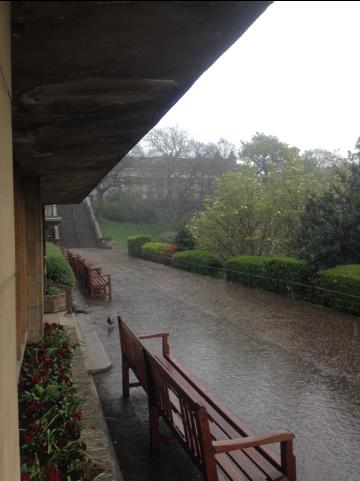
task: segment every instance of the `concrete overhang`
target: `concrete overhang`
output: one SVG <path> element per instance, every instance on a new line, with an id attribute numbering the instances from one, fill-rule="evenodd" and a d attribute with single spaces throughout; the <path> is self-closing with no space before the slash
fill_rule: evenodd
<path id="1" fill-rule="evenodd" d="M 266 8 L 272 2 L 262 1 L 80 1 L 12 2 L 12 42 L 14 159 L 25 175 L 41 177 L 42 201 L 47 204 L 80 202 L 97 184 L 162 117 L 225 50 L 229 48 Z"/>

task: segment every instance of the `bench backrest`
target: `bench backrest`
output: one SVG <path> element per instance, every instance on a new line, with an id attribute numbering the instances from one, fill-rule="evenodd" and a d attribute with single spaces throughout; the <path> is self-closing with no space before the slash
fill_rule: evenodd
<path id="1" fill-rule="evenodd" d="M 122 352 L 123 363 L 126 362 L 133 371 L 146 392 L 147 390 L 147 378 L 145 366 L 144 353 L 144 347 L 142 343 L 139 339 L 128 327 L 121 319 L 122 318 L 118 317 L 118 321 L 119 329 L 121 350 Z"/>
<path id="2" fill-rule="evenodd" d="M 180 442 L 206 476 L 206 479 L 218 479 L 215 460 L 212 450 L 212 440 L 210 431 L 208 414 L 200 399 L 189 393 L 185 384 L 175 369 L 171 372 L 162 364 L 160 359 L 154 356 L 144 349 L 144 353 L 148 382 L 148 389 L 149 403 L 157 408 L 161 415 L 168 425 L 177 435 Z"/>

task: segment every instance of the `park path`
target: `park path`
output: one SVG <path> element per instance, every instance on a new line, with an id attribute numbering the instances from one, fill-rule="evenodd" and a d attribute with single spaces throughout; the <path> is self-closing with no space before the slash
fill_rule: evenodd
<path id="1" fill-rule="evenodd" d="M 89 300 L 79 295 L 78 303 L 88 311 L 89 321 L 93 323 L 113 363 L 112 370 L 95 377 L 109 427 L 126 481 L 190 481 L 201 478 L 180 448 L 174 443 L 165 444 L 159 456 L 150 455 L 148 447 L 147 409 L 146 399 L 141 389 L 135 389 L 126 403 L 121 398 L 121 365 L 118 334 L 117 330 L 107 328 L 106 319 L 110 315 L 114 321 L 118 313 L 139 334 L 163 329 L 170 332 L 170 343 L 173 354 L 222 400 L 233 411 L 259 432 L 284 428 L 294 431 L 297 436 L 295 447 L 297 456 L 299 481 L 358 481 L 358 455 L 360 448 L 360 319 L 271 293 L 186 272 L 138 259 L 128 257 L 124 248 L 110 250 L 90 249 L 76 250 L 84 257 L 102 267 L 104 272 L 112 274 L 113 290 L 113 301 Z"/>

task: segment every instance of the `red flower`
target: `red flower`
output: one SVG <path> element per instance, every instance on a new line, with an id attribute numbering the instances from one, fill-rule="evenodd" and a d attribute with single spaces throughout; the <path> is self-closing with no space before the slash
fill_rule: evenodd
<path id="1" fill-rule="evenodd" d="M 57 466 L 52 466 L 50 467 L 46 467 L 45 470 L 47 476 L 49 481 L 62 481 L 61 476 L 61 474 Z"/>
<path id="2" fill-rule="evenodd" d="M 32 377 L 32 382 L 34 385 L 37 384 L 41 383 L 41 377 L 38 375 L 36 375 Z"/>
<path id="3" fill-rule="evenodd" d="M 72 415 L 73 419 L 80 420 L 81 420 L 82 416 L 82 412 L 80 411 L 75 411 Z"/>
<path id="4" fill-rule="evenodd" d="M 21 481 L 30 481 L 30 473 L 26 472 L 22 472 L 24 473 L 21 473 Z"/>
<path id="5" fill-rule="evenodd" d="M 29 431 L 27 431 L 22 433 L 22 437 L 25 444 L 29 444 L 31 442 L 32 438 L 32 433 Z"/>
<path id="6" fill-rule="evenodd" d="M 80 433 L 79 429 L 76 425 L 75 423 L 67 423 L 65 424 L 65 428 L 69 433 L 69 434 L 75 437 L 78 437 Z"/>

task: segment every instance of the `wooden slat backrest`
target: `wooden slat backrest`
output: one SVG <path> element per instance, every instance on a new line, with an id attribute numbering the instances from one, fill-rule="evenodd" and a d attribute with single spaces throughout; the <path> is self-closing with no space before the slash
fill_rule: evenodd
<path id="1" fill-rule="evenodd" d="M 149 403 L 156 406 L 163 418 L 171 429 L 177 434 L 178 438 L 186 450 L 204 473 L 207 480 L 218 481 L 216 465 L 213 453 L 211 452 L 211 437 L 207 412 L 200 399 L 193 397 L 187 392 L 185 384 L 179 379 L 174 378 L 159 361 L 159 360 L 144 349 L 144 353 L 148 380 L 148 387 Z"/>
<path id="2" fill-rule="evenodd" d="M 238 418 L 218 400 L 197 380 L 194 377 L 188 370 L 181 365 L 171 356 L 167 355 L 165 357 L 176 370 L 183 376 L 208 404 L 208 411 L 214 410 L 213 416 L 218 419 L 221 418 L 225 419 L 229 425 L 227 429 L 227 434 L 231 437 L 235 437 L 239 435 L 244 436 L 252 436 L 254 433 L 245 422 Z M 270 466 L 274 466 L 277 471 L 281 463 L 280 457 L 271 449 L 266 446 L 262 446 L 257 449 L 262 456 L 263 460 L 257 455 L 254 449 L 247 451 L 253 454 L 254 458 L 260 463 L 264 464 L 265 460 L 269 465 L 268 471 L 271 472 Z M 214 414 L 218 412 L 218 416 Z"/>
<path id="3" fill-rule="evenodd" d="M 143 351 L 144 347 L 142 343 L 139 339 L 126 325 L 119 317 L 118 319 L 119 327 L 120 341 L 123 359 L 123 363 L 126 362 L 133 371 L 146 392 L 147 390 L 147 377 L 145 367 L 144 355 Z"/>

